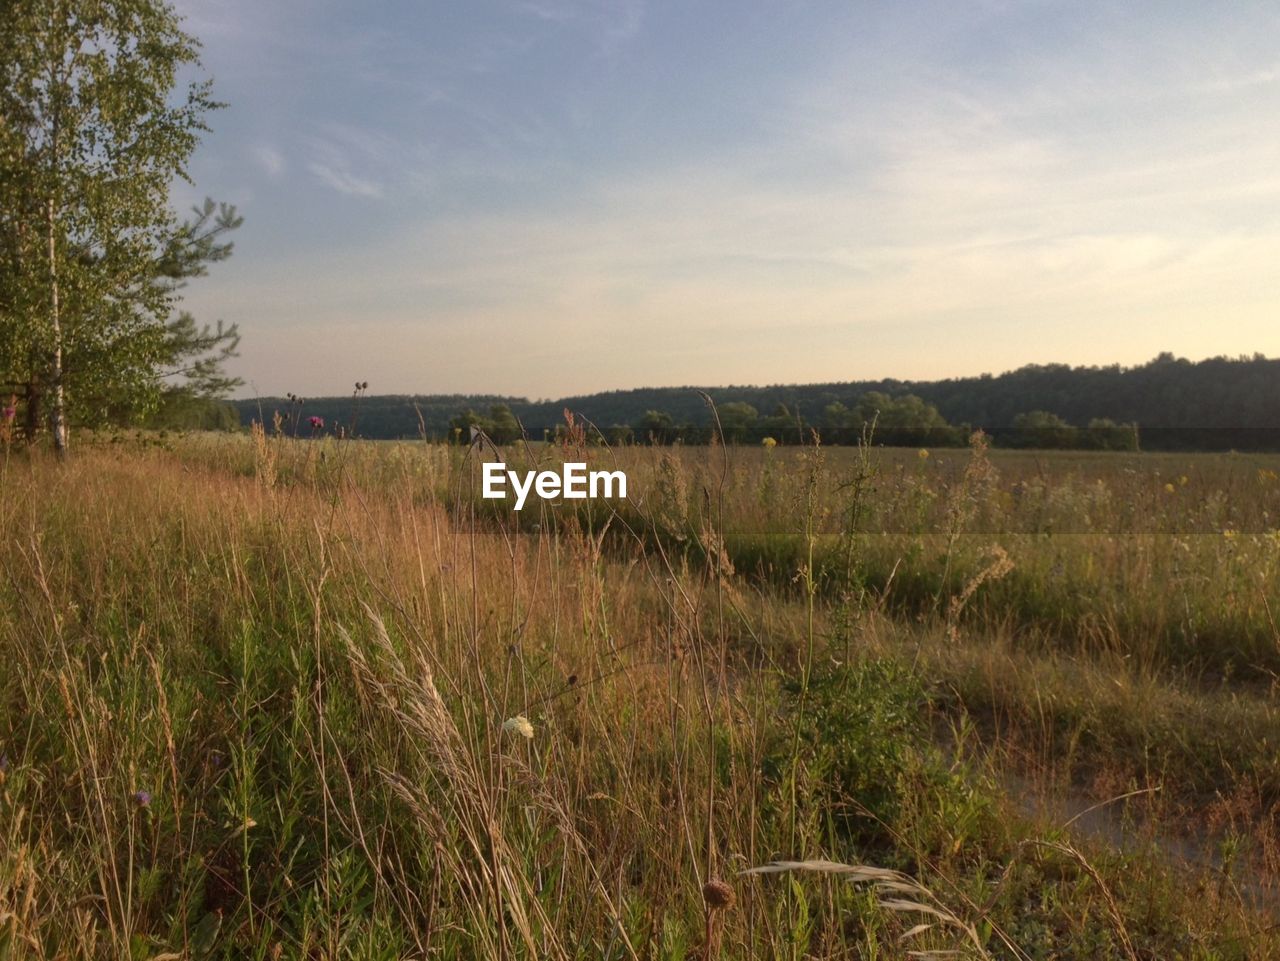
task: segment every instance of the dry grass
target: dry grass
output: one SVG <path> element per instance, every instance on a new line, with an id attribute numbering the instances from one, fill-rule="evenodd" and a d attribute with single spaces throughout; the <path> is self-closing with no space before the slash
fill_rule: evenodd
<path id="1" fill-rule="evenodd" d="M 992 475 L 952 456 L 878 463 L 874 483 L 840 486 L 852 466 L 831 454 L 789 466 L 790 452 L 585 450 L 584 457 L 620 460 L 636 480 L 632 504 L 501 512 L 475 500 L 474 466 L 461 451 L 431 447 L 293 442 L 263 434 L 251 439 L 89 447 L 67 466 L 15 454 L 0 475 L 0 652 L 9 668 L 0 677 L 0 954 L 10 957 L 607 958 L 887 957 L 951 949 L 1002 957 L 1250 957 L 1276 946 L 1248 897 L 1202 897 L 1206 876 L 1091 841 L 1043 835 L 1032 817 L 1013 816 L 990 772 L 1024 764 L 1028 744 L 1055 758 L 1064 753 L 1052 723 L 1069 651 L 1090 683 L 1078 693 L 1081 730 L 1114 712 L 1132 721 L 1107 750 L 1119 770 L 1133 744 L 1200 732 L 1164 757 L 1187 767 L 1208 745 L 1219 694 L 1201 694 L 1204 667 L 1164 639 L 1137 650 L 1134 624 L 1172 623 L 1175 596 L 1191 583 L 1199 617 L 1222 591 L 1236 591 L 1217 622 L 1265 631 L 1265 609 L 1204 541 L 1172 587 L 1158 537 L 1129 544 L 1103 527 L 1059 543 L 1036 532 L 990 528 L 1011 477 L 1039 477 L 1030 460 L 995 461 Z M 1093 501 L 1067 502 L 1110 471 L 1112 506 L 1146 488 L 1112 463 L 1088 459 L 1046 467 L 1044 502 L 1097 524 Z M 878 864 L 880 896 L 820 874 L 738 875 L 770 861 Z M 1050 573 L 1062 562 L 1100 582 L 1123 571 L 1114 591 L 1085 594 L 1055 621 L 1041 607 L 1063 587 Z M 928 718 L 972 717 L 1000 724 L 940 745 Z M 1273 722 L 1256 691 L 1233 707 L 1261 739 Z M 1263 750 L 1242 746 L 1229 767 L 1263 776 Z M 1123 591 L 1141 600 L 1140 617 L 1117 619 Z M 1108 686 L 1109 657 L 1127 665 L 1118 694 Z M 1230 500 L 1241 522 L 1270 508 Z M 553 458 L 551 448 L 509 453 L 510 458 Z M 1245 490 L 1229 461 L 1223 490 Z M 1006 687 L 997 655 L 1019 666 Z"/>

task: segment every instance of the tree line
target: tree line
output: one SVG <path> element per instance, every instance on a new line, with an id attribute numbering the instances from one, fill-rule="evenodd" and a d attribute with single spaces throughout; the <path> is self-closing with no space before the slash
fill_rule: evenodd
<path id="1" fill-rule="evenodd" d="M 607 392 L 552 401 L 490 395 L 372 395 L 359 400 L 359 435 L 371 438 L 467 439 L 473 427 L 502 442 L 522 436 L 537 440 L 554 437 L 567 409 L 593 424 L 592 435 L 616 443 L 702 444 L 721 434 L 728 443 L 806 443 L 816 431 L 824 444 L 855 444 L 873 427 L 873 443 L 912 446 L 962 446 L 972 431 L 980 428 L 1003 447 L 1124 450 L 1280 450 L 1280 361 L 1259 355 L 1191 361 L 1163 353 L 1147 363 L 1132 367 L 1072 367 L 1065 365 L 1033 365 L 1003 374 L 925 382 L 885 381 L 706 389 L 720 419 L 718 428 L 702 391 L 691 388 L 657 388 Z M 332 425 L 348 423 L 355 402 L 349 396 L 306 400 L 306 409 Z M 273 411 L 289 407 L 282 398 L 235 401 L 241 419 L 271 421 Z"/>
<path id="2" fill-rule="evenodd" d="M 950 425 L 933 406 L 912 393 L 893 398 L 881 392 L 868 392 L 851 408 L 839 402 L 829 404 L 816 424 L 782 404 L 771 415 L 763 416 L 751 404 L 735 400 L 716 407 L 708 422 L 677 424 L 667 412 L 649 409 L 634 425 L 614 424 L 587 432 L 587 439 L 616 446 L 640 443 L 650 445 L 727 443 L 765 445 L 821 443 L 921 447 L 961 447 L 967 445 L 974 429 L 971 425 Z M 1097 417 L 1080 429 L 1049 412 L 1035 411 L 1018 415 L 999 438 L 1003 446 L 1046 449 L 1138 450 L 1138 426 Z M 508 404 L 495 404 L 483 416 L 470 409 L 450 419 L 449 439 L 459 442 L 470 440 L 477 429 L 497 443 L 509 443 L 532 435 Z M 567 434 L 567 424 L 532 432 L 533 439 L 554 440 Z"/>
<path id="3" fill-rule="evenodd" d="M 703 423 L 677 423 L 666 411 L 648 410 L 632 424 L 602 425 L 574 416 L 588 442 L 616 445 L 730 444 L 806 444 L 816 439 L 829 444 L 873 443 L 885 446 L 958 447 L 966 446 L 975 427 L 948 424 L 934 406 L 911 394 L 893 398 L 878 392 L 868 392 L 852 409 L 840 403 L 829 404 L 816 424 L 782 405 L 770 416 L 761 416 L 751 404 L 735 400 L 716 407 Z M 522 440 L 553 441 L 564 438 L 571 429 L 567 420 L 551 426 L 530 425 L 518 413 L 523 404 L 497 399 L 478 413 L 472 405 L 440 422 L 454 406 L 445 399 L 406 402 L 383 397 L 362 398 L 358 394 L 349 399 L 324 398 L 309 400 L 290 394 L 282 405 L 258 400 L 237 402 L 251 420 L 257 420 L 280 432 L 303 437 L 331 436 L 392 439 L 413 436 L 469 444 L 480 432 L 498 445 Z M 1078 428 L 1049 412 L 1035 411 L 1015 417 L 1013 424 L 998 433 L 1003 447 L 1116 450 L 1138 450 L 1138 426 L 1100 418 Z"/>

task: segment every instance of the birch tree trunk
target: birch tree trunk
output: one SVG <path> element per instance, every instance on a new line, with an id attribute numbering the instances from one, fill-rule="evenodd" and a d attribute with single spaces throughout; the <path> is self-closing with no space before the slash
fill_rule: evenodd
<path id="1" fill-rule="evenodd" d="M 55 450 L 60 458 L 66 458 L 68 451 L 68 433 L 66 419 L 63 380 L 63 340 L 60 310 L 60 293 L 57 266 L 57 252 L 55 228 L 55 201 L 50 197 L 46 210 L 50 288 L 51 328 L 53 343 L 51 371 L 51 397 L 50 424 Z"/>

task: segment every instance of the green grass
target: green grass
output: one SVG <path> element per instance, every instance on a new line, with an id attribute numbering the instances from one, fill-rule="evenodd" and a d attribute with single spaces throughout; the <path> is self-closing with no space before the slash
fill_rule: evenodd
<path id="1" fill-rule="evenodd" d="M 624 505 L 538 505 L 519 514 L 476 500 L 476 465 L 455 447 L 199 437 L 89 443 L 65 466 L 36 453 L 10 453 L 0 475 L 0 754 L 0 957 L 601 958 L 905 957 L 908 950 L 961 950 L 1003 958 L 1248 958 L 1278 949 L 1267 914 L 1277 727 L 1266 679 L 1274 663 L 1274 458 L 731 450 L 509 451 L 510 460 L 571 456 L 624 465 L 634 485 Z M 1010 788 L 1016 777 L 1029 793 L 1066 789 L 1100 799 L 1164 782 L 1127 809 L 1144 824 L 1133 847 L 1043 821 Z M 778 859 L 867 865 L 902 872 L 912 897 L 951 918 L 885 906 L 894 894 L 826 872 L 741 873 Z M 1167 836 L 1218 832 L 1257 855 L 1188 868 L 1171 859 Z M 731 907 L 704 901 L 703 884 L 718 877 L 734 890 Z M 527 717 L 531 739 L 505 721 Z"/>

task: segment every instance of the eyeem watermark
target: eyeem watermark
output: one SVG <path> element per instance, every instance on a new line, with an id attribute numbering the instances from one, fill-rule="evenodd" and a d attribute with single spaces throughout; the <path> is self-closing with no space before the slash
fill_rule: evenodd
<path id="1" fill-rule="evenodd" d="M 531 491 L 544 499 L 627 498 L 627 479 L 624 471 L 588 471 L 586 463 L 568 462 L 563 464 L 561 472 L 550 470 L 517 472 L 506 469 L 506 464 L 499 462 L 486 462 L 483 466 L 483 481 L 482 496 L 486 499 L 506 499 L 508 480 L 515 495 L 514 510 L 521 511 Z"/>

